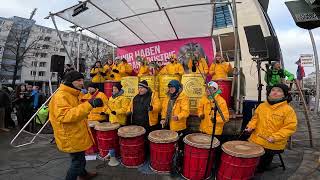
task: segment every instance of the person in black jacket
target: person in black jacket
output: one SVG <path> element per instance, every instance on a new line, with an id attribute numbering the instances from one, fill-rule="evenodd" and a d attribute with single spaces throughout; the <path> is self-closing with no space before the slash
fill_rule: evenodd
<path id="1" fill-rule="evenodd" d="M 17 115 L 18 125 L 21 129 L 22 128 L 32 115 L 33 109 L 33 102 L 31 94 L 31 92 L 27 91 L 27 89 L 25 85 L 18 85 L 16 89 L 16 96 L 14 101 L 13 102 L 14 105 L 17 111 Z"/>

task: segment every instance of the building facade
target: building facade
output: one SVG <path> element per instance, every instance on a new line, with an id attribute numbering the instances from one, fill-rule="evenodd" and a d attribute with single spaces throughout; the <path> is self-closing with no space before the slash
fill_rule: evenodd
<path id="1" fill-rule="evenodd" d="M 44 85 L 48 85 L 49 78 L 53 82 L 57 82 L 57 73 L 53 72 L 50 72 L 51 60 L 52 55 L 56 55 L 65 56 L 65 64 L 74 64 L 76 63 L 78 47 L 78 41 L 80 34 L 73 31 L 60 31 L 63 41 L 61 42 L 55 29 L 37 25 L 33 23 L 28 33 L 27 39 L 25 40 L 25 47 L 30 47 L 26 56 L 25 56 L 17 75 L 17 84 L 21 83 L 36 84 L 41 86 Z M 95 63 L 97 59 L 104 61 L 107 56 L 112 56 L 113 48 L 103 41 L 86 35 L 82 35 L 80 45 L 80 68 L 87 76 L 88 79 L 91 66 Z M 13 75 L 12 70 L 7 72 L 5 65 L 15 63 L 15 58 L 11 55 L 6 48 L 6 43 L 14 41 L 10 39 L 11 30 L 3 26 L 15 26 L 15 19 L 23 19 L 26 21 L 35 21 L 17 17 L 12 18 L 0 18 L 0 47 L 3 53 L 0 53 L 1 72 L 0 75 L 3 83 L 11 83 Z M 68 57 L 66 51 L 63 46 L 62 43 L 65 45 L 68 52 L 71 57 L 71 61 Z M 1 29 L 7 29 L 5 31 Z"/>

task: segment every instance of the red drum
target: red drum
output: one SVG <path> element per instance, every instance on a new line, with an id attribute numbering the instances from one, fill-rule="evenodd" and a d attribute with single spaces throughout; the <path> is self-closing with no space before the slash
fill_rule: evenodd
<path id="1" fill-rule="evenodd" d="M 260 156 L 264 155 L 264 150 L 261 146 L 245 141 L 230 141 L 223 144 L 222 147 L 223 152 L 221 158 L 221 163 L 219 167 L 217 178 L 219 180 L 248 180 L 254 178 L 254 173 L 259 162 Z"/>
<path id="2" fill-rule="evenodd" d="M 99 151 L 99 155 L 102 159 L 103 158 L 109 153 L 109 150 L 114 149 L 116 155 L 118 158 L 120 150 L 119 149 L 119 139 L 117 133 L 117 129 L 121 126 L 117 123 L 114 123 L 114 124 L 107 122 L 103 122 L 105 123 L 100 123 L 94 126 L 97 134 L 98 147 Z"/>
<path id="3" fill-rule="evenodd" d="M 87 155 L 92 155 L 97 153 L 98 151 L 97 141 L 96 134 L 96 130 L 94 129 L 96 124 L 100 124 L 99 123 L 98 121 L 88 121 L 88 125 L 90 128 L 92 136 L 94 140 L 94 145 L 93 145 L 88 149 L 85 151 L 86 156 Z"/>
<path id="4" fill-rule="evenodd" d="M 146 131 L 143 127 L 139 126 L 132 125 L 130 126 L 126 126 L 119 128 L 118 133 L 118 134 L 120 138 L 120 146 L 121 160 L 123 165 L 129 168 L 136 168 L 144 164 L 145 158 L 145 148 L 144 150 L 145 144 L 145 139 L 144 135 Z"/>
<path id="5" fill-rule="evenodd" d="M 187 179 L 197 180 L 201 180 L 206 179 L 210 177 L 210 169 L 212 169 L 214 162 L 214 152 L 216 151 L 213 149 L 220 145 L 219 139 L 215 138 L 214 139 L 212 143 L 212 147 L 207 174 L 205 175 L 206 166 L 207 164 L 210 146 L 211 140 L 211 135 L 204 134 L 200 133 L 194 133 L 188 135 L 184 137 L 185 146 L 184 151 L 183 176 Z"/>
<path id="6" fill-rule="evenodd" d="M 113 84 L 114 84 L 118 81 L 114 81 L 109 80 L 105 81 L 104 86 L 104 92 L 105 94 L 108 98 L 112 96 L 112 90 Z"/>
<path id="7" fill-rule="evenodd" d="M 150 142 L 150 160 L 151 158 L 150 166 L 153 171 L 160 173 L 167 173 L 171 172 L 173 159 L 176 147 L 176 142 L 179 138 L 177 133 L 173 131 L 169 130 L 157 130 L 150 133 L 149 132 L 148 138 Z"/>
<path id="8" fill-rule="evenodd" d="M 232 98 L 231 98 L 232 80 L 228 79 L 218 79 L 220 80 L 215 80 L 215 82 L 219 85 L 219 89 L 221 89 L 222 93 L 221 95 L 225 100 L 227 104 L 228 107 L 231 107 Z"/>

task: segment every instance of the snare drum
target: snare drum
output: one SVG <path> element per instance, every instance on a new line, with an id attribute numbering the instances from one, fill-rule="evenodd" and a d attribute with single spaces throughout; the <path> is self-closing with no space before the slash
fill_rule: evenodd
<path id="1" fill-rule="evenodd" d="M 88 121 L 88 125 L 90 128 L 91 133 L 94 141 L 94 143 L 90 148 L 85 151 L 85 154 L 88 155 L 96 154 L 98 152 L 97 139 L 96 134 L 96 130 L 94 129 L 96 124 L 100 124 L 99 123 L 98 121 Z"/>
<path id="2" fill-rule="evenodd" d="M 134 125 L 130 125 L 132 126 L 126 126 L 119 128 L 118 133 L 118 134 L 120 138 L 120 142 L 119 140 L 120 146 L 121 160 L 123 165 L 129 168 L 135 168 L 139 167 L 144 164 L 145 158 L 145 148 L 144 150 L 145 144 L 145 139 L 144 135 L 146 131 L 143 127 Z"/>
<path id="3" fill-rule="evenodd" d="M 230 141 L 223 144 L 222 147 L 223 152 L 221 157 L 221 161 L 218 172 L 217 177 L 218 180 L 227 180 L 231 179 L 236 180 L 247 180 L 252 179 L 260 158 L 264 154 L 264 150 L 262 146 L 245 141 Z"/>
<path id="4" fill-rule="evenodd" d="M 98 146 L 99 152 L 99 156 L 102 158 L 106 156 L 109 152 L 109 150 L 114 149 L 115 151 L 116 156 L 119 156 L 119 139 L 117 133 L 117 129 L 121 126 L 117 123 L 113 123 L 113 124 L 109 122 L 103 122 L 105 123 L 100 123 L 96 125 L 95 124 L 95 128 L 97 136 Z"/>
<path id="5" fill-rule="evenodd" d="M 179 138 L 177 132 L 169 130 L 156 130 L 149 133 L 149 134 L 148 138 L 150 142 L 150 166 L 153 171 L 160 173 L 169 173 L 171 170 L 174 155 L 176 147 L 176 143 Z"/>
<path id="6" fill-rule="evenodd" d="M 186 179 L 199 180 L 206 179 L 210 177 L 210 173 L 214 163 L 214 152 L 215 152 L 214 148 L 218 147 L 220 144 L 219 140 L 216 138 L 213 139 L 212 144 L 212 148 L 209 163 L 209 164 L 206 175 L 205 173 L 208 160 L 211 140 L 211 135 L 204 134 L 200 133 L 194 133 L 188 135 L 184 137 L 183 141 L 185 142 L 184 154 L 183 169 L 183 175 Z"/>

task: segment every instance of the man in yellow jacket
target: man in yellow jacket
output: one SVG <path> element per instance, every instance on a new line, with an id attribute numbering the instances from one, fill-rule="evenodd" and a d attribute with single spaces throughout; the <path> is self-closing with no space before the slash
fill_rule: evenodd
<path id="1" fill-rule="evenodd" d="M 160 101 L 158 97 L 157 93 L 153 92 L 152 91 L 148 85 L 147 80 L 142 80 L 144 81 L 139 82 L 138 87 L 139 93 L 134 97 L 128 110 L 128 114 L 130 117 L 132 121 L 130 124 L 137 125 L 141 126 L 145 128 L 147 132 L 146 134 L 148 137 L 148 133 L 156 129 L 156 125 L 158 124 L 158 112 L 159 114 L 161 108 Z"/>
<path id="2" fill-rule="evenodd" d="M 171 62 L 169 63 L 161 69 L 160 74 L 164 75 L 168 74 L 169 75 L 180 75 L 180 76 L 184 74 L 184 69 L 182 64 L 178 62 L 177 58 L 175 54 L 173 54 L 172 56 L 171 54 L 169 61 Z"/>
<path id="3" fill-rule="evenodd" d="M 144 75 L 149 75 L 150 73 L 149 66 L 148 66 L 146 61 L 142 61 L 144 62 L 140 62 L 140 66 L 139 71 L 137 76 L 140 77 Z"/>
<path id="4" fill-rule="evenodd" d="M 120 82 L 118 82 L 113 85 L 113 90 L 112 95 L 109 99 L 107 108 L 107 112 L 109 115 L 109 121 L 112 123 L 118 123 L 121 125 L 126 125 L 126 120 L 127 110 L 130 104 L 130 99 L 126 98 L 123 94 L 124 92 L 122 88 L 122 86 Z"/>
<path id="5" fill-rule="evenodd" d="M 202 57 L 201 58 L 199 53 L 195 53 L 193 58 L 190 58 L 188 63 L 189 73 L 200 73 L 204 75 L 205 77 L 208 73 L 208 69 L 209 69 L 205 58 Z"/>
<path id="6" fill-rule="evenodd" d="M 120 70 L 124 72 L 125 72 L 125 67 L 122 67 L 120 59 L 116 59 L 114 62 L 114 63 L 112 67 L 112 69 L 110 73 L 110 80 L 117 81 L 121 81 L 122 75 L 120 72 Z"/>
<path id="7" fill-rule="evenodd" d="M 214 115 L 214 111 L 215 105 L 214 101 L 215 99 L 219 107 L 220 108 L 224 118 L 224 121 L 221 116 L 217 111 L 216 120 L 215 136 L 216 135 L 221 135 L 223 130 L 224 123 L 226 123 L 229 119 L 229 113 L 228 108 L 226 102 L 222 96 L 219 95 L 223 92 L 219 89 L 218 83 L 211 81 L 208 83 L 208 87 L 206 91 L 207 95 L 203 96 L 200 101 L 198 105 L 198 114 L 201 120 L 200 127 L 200 131 L 207 134 L 212 134 L 213 126 L 212 119 Z"/>
<path id="8" fill-rule="evenodd" d="M 91 83 L 87 86 L 88 90 L 88 93 L 83 96 L 82 99 L 83 101 L 89 100 L 93 98 L 100 98 L 102 101 L 104 105 L 103 107 L 99 107 L 92 109 L 89 115 L 88 116 L 88 120 L 91 121 L 106 121 L 106 116 L 108 99 L 106 95 L 98 90 L 97 85 L 93 83 Z"/>
<path id="9" fill-rule="evenodd" d="M 104 88 L 104 85 L 103 84 L 105 80 L 105 74 L 106 76 L 105 70 L 102 66 L 101 61 L 96 61 L 94 68 L 93 66 L 90 72 L 90 76 L 92 77 L 91 81 L 92 83 L 96 83 L 98 85 L 99 91 L 103 92 Z"/>
<path id="10" fill-rule="evenodd" d="M 270 168 L 270 167 L 274 154 L 283 152 L 286 146 L 288 140 L 291 135 L 296 131 L 297 125 L 297 118 L 294 109 L 287 103 L 291 101 L 291 97 L 288 92 L 289 90 L 288 86 L 282 84 L 278 84 L 273 86 L 267 97 L 267 101 L 259 105 L 256 110 L 252 118 L 248 124 L 245 131 L 252 133 L 248 141 L 260 145 L 265 148 L 265 154 L 260 158 L 260 162 L 258 167 L 258 171 L 262 172 Z"/>
<path id="11" fill-rule="evenodd" d="M 209 74 L 212 76 L 212 80 L 227 79 L 228 75 L 229 72 L 230 74 L 233 70 L 231 64 L 229 62 L 225 62 L 224 60 L 221 56 L 217 55 L 215 61 L 215 63 L 212 63 L 209 70 Z"/>
<path id="12" fill-rule="evenodd" d="M 119 63 L 120 69 L 120 71 L 119 69 L 121 76 L 122 77 L 130 76 L 132 73 L 133 69 L 131 65 L 129 64 L 125 58 L 124 57 L 121 61 L 120 65 Z"/>
<path id="13" fill-rule="evenodd" d="M 49 104 L 49 119 L 53 128 L 56 143 L 59 150 L 70 154 L 72 160 L 71 165 L 67 173 L 66 180 L 76 180 L 78 177 L 80 180 L 92 178 L 92 177 L 97 175 L 97 173 L 91 173 L 86 171 L 85 167 L 86 163 L 84 151 L 88 149 L 92 146 L 94 141 L 86 120 L 89 113 L 94 108 L 103 106 L 102 100 L 98 98 L 94 98 L 84 103 L 80 103 L 79 98 L 80 91 L 83 86 L 83 82 L 84 76 L 80 73 L 76 71 L 69 71 L 64 77 L 64 84 L 61 84 L 57 92 L 53 96 Z"/>
<path id="14" fill-rule="evenodd" d="M 106 72 L 105 79 L 105 80 L 109 80 L 113 79 L 109 76 L 112 74 L 113 60 L 112 59 L 108 59 L 106 63 L 103 68 L 104 68 L 105 74 Z"/>

